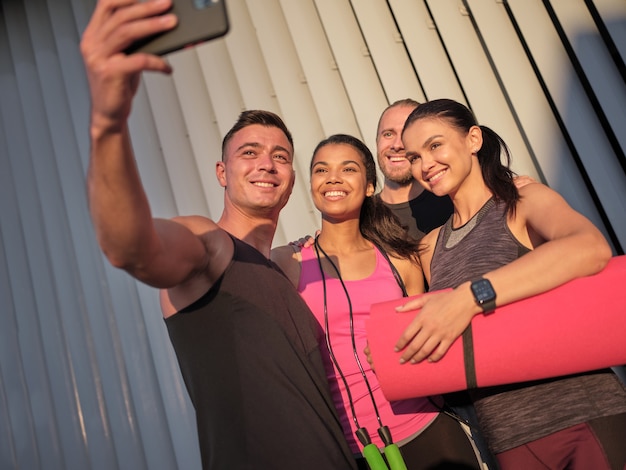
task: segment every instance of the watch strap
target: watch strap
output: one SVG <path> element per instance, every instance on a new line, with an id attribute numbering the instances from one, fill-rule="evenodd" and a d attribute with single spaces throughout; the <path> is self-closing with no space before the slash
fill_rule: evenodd
<path id="1" fill-rule="evenodd" d="M 491 300 L 489 300 L 479 304 L 480 305 L 482 309 L 484 314 L 488 314 L 493 313 L 496 307 L 496 302 L 495 298 Z"/>

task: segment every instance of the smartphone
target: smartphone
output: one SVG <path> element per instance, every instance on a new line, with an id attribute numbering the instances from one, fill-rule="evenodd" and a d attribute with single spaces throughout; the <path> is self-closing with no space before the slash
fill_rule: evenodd
<path id="1" fill-rule="evenodd" d="M 178 18 L 178 24 L 174 29 L 137 41 L 124 51 L 127 53 L 142 52 L 158 55 L 163 55 L 202 43 L 225 35 L 229 29 L 229 24 L 226 7 L 225 0 L 174 0 L 171 9 L 167 12 L 176 14 Z"/>

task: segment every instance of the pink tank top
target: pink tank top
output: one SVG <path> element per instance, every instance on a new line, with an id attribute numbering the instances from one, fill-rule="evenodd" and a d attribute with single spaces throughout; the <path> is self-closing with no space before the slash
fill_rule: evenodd
<path id="1" fill-rule="evenodd" d="M 388 426 L 396 443 L 413 435 L 429 424 L 438 415 L 435 408 L 425 397 L 389 403 L 385 398 L 363 352 L 366 345 L 366 335 L 365 322 L 368 317 L 371 304 L 402 297 L 402 292 L 385 257 L 376 249 L 376 268 L 370 276 L 361 280 L 344 281 L 352 305 L 354 336 L 357 354 L 370 385 L 383 425 Z M 331 346 L 340 368 L 348 384 L 359 425 L 366 428 L 373 442 L 379 446 L 383 445 L 378 433 L 379 425 L 370 395 L 355 358 L 350 331 L 349 308 L 347 297 L 339 279 L 326 273 L 326 298 L 330 340 Z M 302 262 L 298 290 L 324 329 L 324 287 L 314 246 L 302 249 Z M 326 353 L 327 348 L 325 343 L 321 345 L 332 394 L 344 431 L 354 453 L 360 453 L 362 448 L 354 434 L 357 428 L 354 422 L 345 385 Z M 410 364 L 406 371 L 410 374 Z"/>

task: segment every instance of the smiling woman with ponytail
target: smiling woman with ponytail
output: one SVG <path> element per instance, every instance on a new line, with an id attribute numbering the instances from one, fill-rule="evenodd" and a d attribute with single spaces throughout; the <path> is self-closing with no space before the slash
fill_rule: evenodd
<path id="1" fill-rule="evenodd" d="M 422 239 L 420 253 L 422 267 L 431 291 L 454 289 L 434 293 L 403 305 L 399 310 L 421 309 L 395 345 L 403 362 L 439 361 L 450 346 L 466 329 L 475 315 L 489 314 L 494 308 L 545 292 L 576 278 L 595 274 L 605 267 L 612 254 L 608 244 L 598 229 L 586 218 L 572 209 L 558 193 L 537 182 L 516 190 L 509 166 L 511 155 L 504 141 L 492 129 L 479 125 L 468 107 L 452 100 L 442 99 L 421 104 L 407 119 L 402 138 L 415 178 L 428 190 L 439 196 L 449 195 L 454 205 L 454 213 L 446 223 Z M 626 389 L 610 369 L 532 382 L 469 391 L 483 432 L 502 469 L 535 468 L 561 468 L 625 469 L 626 447 L 622 445 L 626 432 Z M 406 372 L 412 374 L 408 363 Z"/>

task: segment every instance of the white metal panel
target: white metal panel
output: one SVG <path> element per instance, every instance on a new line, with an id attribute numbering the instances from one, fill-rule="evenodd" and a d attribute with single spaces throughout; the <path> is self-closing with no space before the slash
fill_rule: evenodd
<path id="1" fill-rule="evenodd" d="M 599 197 L 617 233 L 622 246 L 626 246 L 626 220 L 623 216 L 626 211 L 626 187 L 623 170 L 619 166 L 618 162 L 582 86 L 544 9 L 539 0 L 510 0 L 509 4 L 527 41 L 530 50 L 542 73 L 543 77 L 571 138 Z M 603 164 L 597 163 L 600 158 Z"/>
<path id="2" fill-rule="evenodd" d="M 220 217 L 223 206 L 223 189 L 218 185 L 215 174 L 215 163 L 220 160 L 221 152 L 221 140 L 210 98 L 196 51 L 194 50 L 183 51 L 178 54 L 172 54 L 169 60 L 175 71 L 172 76 L 183 119 L 184 127 L 189 140 L 195 165 L 207 205 L 208 212 L 202 214 L 210 217 L 216 220 Z M 214 198 L 210 188 L 217 188 L 218 197 L 213 207 Z M 176 162 L 180 161 L 177 156 Z"/>
<path id="3" fill-rule="evenodd" d="M 388 104 L 366 45 L 351 7 L 347 0 L 316 0 L 316 5 L 335 58 L 361 132 L 360 136 L 370 149 L 375 149 L 375 133 L 379 115 L 383 108 Z"/>
<path id="4" fill-rule="evenodd" d="M 207 154 L 197 156 L 203 164 L 197 163 L 201 171 L 203 186 L 211 216 L 217 217 L 222 213 L 224 198 L 224 189 L 218 184 L 215 173 L 215 163 L 221 160 L 221 144 L 222 138 L 228 131 L 236 120 L 237 116 L 243 109 L 243 102 L 224 38 L 203 44 L 188 52 L 196 54 L 199 62 L 205 87 L 213 110 L 213 121 L 209 122 L 203 119 L 198 122 L 204 129 L 208 143 Z"/>
<path id="5" fill-rule="evenodd" d="M 304 75 L 304 79 L 307 84 L 323 130 L 323 137 L 338 133 L 344 133 L 355 135 L 360 133 L 352 108 L 315 6 L 312 0 L 303 0 L 296 2 L 292 0 L 281 0 L 281 5 Z M 307 116 L 301 116 L 300 120 L 306 125 Z M 301 179 L 301 185 L 306 183 Z M 306 160 L 306 155 L 301 159 Z"/>
<path id="6" fill-rule="evenodd" d="M 88 99 L 89 95 L 86 80 L 84 76 L 84 64 L 80 56 L 76 54 L 76 37 L 80 34 L 75 21 L 80 14 L 69 2 L 52 2 L 48 8 L 54 33 L 51 41 L 55 44 L 55 51 L 58 55 L 60 73 L 63 77 L 63 86 L 69 109 L 68 122 L 72 122 L 77 136 L 85 135 L 88 131 L 88 121 L 84 119 L 85 114 L 89 109 Z M 86 170 L 88 160 L 89 144 L 85 139 L 80 139 L 75 136 L 71 139 L 78 148 L 83 161 L 83 174 Z"/>
<path id="7" fill-rule="evenodd" d="M 626 2 L 623 0 L 594 0 L 593 4 L 597 9 L 605 25 L 620 56 L 622 62 L 626 62 Z"/>
<path id="8" fill-rule="evenodd" d="M 262 52 L 257 40 L 255 27 L 246 4 L 244 0 L 228 2 L 228 11 L 231 23 L 231 30 L 224 39 L 235 75 L 235 82 L 239 88 L 242 99 L 240 103 L 233 103 L 233 105 L 240 105 L 241 109 L 235 113 L 235 119 L 241 110 L 248 109 L 262 109 L 272 111 L 280 114 L 280 110 L 273 87 Z M 226 129 L 230 128 L 236 120 L 232 118 Z"/>
<path id="9" fill-rule="evenodd" d="M 49 44 L 44 38 L 47 32 L 43 27 L 47 12 L 30 2 L 22 12 L 19 5 L 12 11 L 7 11 L 3 4 L 4 13 L 10 15 L 7 32 L 12 38 L 11 55 L 20 59 L 15 64 L 16 92 L 22 110 L 14 109 L 11 123 L 29 140 L 20 152 L 12 154 L 15 184 L 26 253 L 25 265 L 36 302 L 36 309 L 26 310 L 25 298 L 20 293 L 21 285 L 15 292 L 15 303 L 18 325 L 18 339 L 26 386 L 29 394 L 46 396 L 52 392 L 47 382 L 49 378 L 41 367 L 45 361 L 41 347 L 46 330 L 40 330 L 36 315 L 37 310 L 56 318 L 59 325 L 72 324 L 81 334 L 64 338 L 62 345 L 72 365 L 61 370 L 67 371 L 71 366 L 74 390 L 81 395 L 80 400 L 71 404 L 96 418 L 90 421 L 85 428 L 94 439 L 102 439 L 102 463 L 111 462 L 109 450 L 113 443 L 111 437 L 106 434 L 107 422 L 101 419 L 98 412 L 104 402 L 94 378 L 97 373 L 97 361 L 87 341 L 84 312 L 75 297 L 68 295 L 67 289 L 77 288 L 73 271 L 75 258 L 68 250 L 67 216 L 59 186 L 59 177 L 55 167 L 55 155 L 52 145 L 49 126 L 45 113 L 46 90 L 38 78 L 44 74 L 37 69 L 41 64 L 38 55 L 45 52 Z M 46 433 L 52 430 L 54 414 L 39 416 L 33 409 L 33 421 L 27 424 L 36 435 L 37 448 L 45 452 L 50 442 Z M 75 456 L 79 460 L 87 454 L 77 427 L 70 430 L 66 443 L 80 446 Z M 52 59 L 48 73 L 57 74 L 56 62 Z M 39 26 L 38 31 L 28 31 L 29 22 Z M 64 388 L 65 383 L 53 382 L 53 386 Z M 75 418 L 76 408 L 71 407 L 72 417 Z M 31 401 L 30 406 L 34 408 L 36 404 Z"/>
<path id="10" fill-rule="evenodd" d="M 281 116 L 293 135 L 295 151 L 294 168 L 296 172 L 296 183 L 289 201 L 281 213 L 278 230 L 273 245 L 283 245 L 299 238 L 308 233 L 313 233 L 319 223 L 310 198 L 308 182 L 310 156 L 313 148 L 324 135 L 310 92 L 278 0 L 269 0 L 262 2 L 252 0 L 247 2 L 257 35 L 256 37 L 262 53 L 279 107 Z"/>
<path id="11" fill-rule="evenodd" d="M 542 77 L 550 84 L 554 84 L 554 91 L 552 95 L 558 103 L 567 102 L 566 88 L 557 85 L 567 83 L 568 79 L 573 75 L 569 61 L 544 7 L 541 0 L 509 0 L 508 3 L 515 17 L 527 44 L 541 72 Z"/>
<path id="12" fill-rule="evenodd" d="M 159 387 L 152 390 L 144 390 L 139 383 L 133 388 L 139 388 L 141 395 L 150 396 L 157 391 L 163 396 L 162 410 L 169 426 L 162 426 L 162 433 L 168 433 L 169 439 L 162 437 L 145 443 L 148 447 L 156 445 L 168 451 L 171 438 L 173 453 L 171 457 L 161 457 L 161 462 L 150 462 L 149 468 L 170 468 L 175 466 L 173 459 L 178 463 L 178 468 L 200 468 L 200 461 L 193 409 L 183 384 L 175 355 L 164 327 L 156 290 L 135 281 L 124 273 L 111 267 L 106 263 L 102 275 L 107 280 L 100 283 L 107 286 L 105 291 L 117 293 L 105 302 L 107 310 L 99 313 L 104 317 L 108 315 L 120 315 L 118 322 L 121 328 L 129 329 L 125 326 L 129 321 L 135 334 L 134 324 L 145 330 L 151 361 L 154 365 Z M 172 187 L 145 86 L 141 84 L 133 103 L 133 111 L 129 124 L 138 166 L 147 195 L 154 213 L 169 217 L 177 215 Z M 155 406 L 151 401 L 145 404 L 151 408 L 150 413 L 159 416 L 161 407 Z M 127 346 L 128 355 L 137 356 L 139 348 Z M 152 436 L 144 431 L 141 435 L 144 441 Z M 180 72 L 174 59 L 174 77 Z M 134 316 L 138 311 L 143 315 L 141 319 Z M 152 380 L 147 380 L 147 387 L 153 386 Z M 133 343 L 138 340 L 132 337 L 128 340 Z M 149 370 L 144 363 L 138 366 Z M 167 110 L 160 110 L 161 114 L 167 114 Z M 210 124 L 203 122 L 210 130 Z M 143 377 L 144 371 L 138 375 Z M 140 395 L 137 400 L 143 400 Z"/>
<path id="13" fill-rule="evenodd" d="M 157 414 L 165 413 L 163 417 L 168 421 L 164 425 L 163 434 L 168 433 L 169 439 L 155 439 L 146 445 L 162 446 L 170 451 L 170 440 L 177 466 L 169 459 L 165 459 L 161 462 L 152 462 L 147 469 L 160 468 L 201 469 L 200 453 L 196 427 L 196 418 L 194 409 L 184 384 L 175 353 L 171 344 L 167 330 L 163 322 L 158 297 L 155 293 L 155 289 L 144 284 L 136 282 L 137 292 L 141 310 L 144 320 L 145 333 L 149 340 L 149 346 L 158 384 L 158 389 L 162 396 L 162 406 L 153 407 L 150 413 Z M 144 444 L 147 437 L 142 432 L 142 437 Z"/>
<path id="14" fill-rule="evenodd" d="M 386 1 L 380 0 L 353 0 L 352 5 L 358 21 L 360 29 L 363 35 L 389 103 L 408 97 L 421 101 L 425 99 L 402 38 L 395 24 L 394 19 Z M 380 113 L 384 105 L 376 110 Z"/>
<path id="15" fill-rule="evenodd" d="M 55 41 L 51 25 L 39 5 L 29 1 L 27 11 L 35 45 L 35 61 L 39 74 L 45 111 L 48 117 L 49 137 L 47 128 L 36 130 L 41 144 L 47 147 L 49 157 L 37 159 L 35 172 L 41 180 L 38 185 L 42 192 L 44 222 L 52 227 L 49 239 L 53 279 L 59 294 L 57 300 L 63 323 L 81 326 L 84 338 L 78 341 L 76 335 L 67 344 L 87 347 L 90 353 L 85 355 L 82 349 L 71 351 L 82 359 L 73 362 L 89 368 L 93 378 L 88 380 L 85 373 L 78 382 L 79 388 L 91 390 L 92 382 L 105 433 L 110 436 L 112 446 L 92 468 L 104 468 L 116 461 L 122 465 L 137 468 L 156 462 L 166 462 L 172 453 L 163 445 L 155 447 L 153 442 L 163 440 L 159 434 L 166 430 L 161 413 L 137 412 L 138 408 L 149 406 L 152 397 L 160 395 L 158 387 L 149 387 L 153 368 L 148 368 L 139 359 L 150 362 L 150 357 L 145 350 L 145 339 L 137 334 L 129 342 L 135 350 L 135 355 L 124 357 L 124 335 L 130 334 L 132 328 L 123 328 L 119 345 L 117 328 L 105 315 L 103 309 L 105 302 L 97 285 L 91 283 L 83 284 L 82 279 L 91 272 L 96 261 L 94 239 L 85 199 L 72 196 L 84 193 L 84 174 L 73 136 L 72 121 L 59 61 L 50 59 Z M 138 400 L 132 400 L 133 384 L 142 384 L 150 390 Z M 94 308 L 88 309 L 85 298 L 95 303 Z M 111 381 L 108 387 L 101 387 L 104 378 Z M 62 211 L 56 201 L 65 201 Z M 141 447 L 149 449 L 145 454 Z M 117 430 L 112 434 L 108 428 Z M 146 441 L 142 447 L 142 436 Z M 102 452 L 108 449 L 103 445 Z M 140 355 L 142 345 L 144 354 Z"/>
<path id="16" fill-rule="evenodd" d="M 373 149 L 375 148 L 375 124 L 378 114 L 388 104 L 382 93 L 373 93 L 361 103 L 362 111 L 372 118 L 368 121 L 373 126 L 370 130 L 362 128 L 357 122 L 357 117 L 339 66 L 330 48 L 329 39 L 322 23 L 316 6 L 313 1 L 296 3 L 288 0 L 283 0 L 282 3 L 287 21 L 303 67 L 310 90 L 324 130 L 323 138 L 336 133 L 346 133 L 360 138 Z M 317 142 L 312 142 L 307 153 L 307 165 L 313 149 Z M 309 186 L 308 165 L 305 179 L 300 179 L 301 183 Z M 336 48 L 343 47 L 340 43 Z"/>
<path id="17" fill-rule="evenodd" d="M 152 428 L 161 428 L 157 436 L 143 428 L 140 433 L 149 463 L 147 468 L 173 468 L 175 458 L 179 468 L 199 468 L 200 463 L 193 409 L 186 392 L 181 397 L 182 379 L 161 315 L 156 290 L 137 282 L 121 271 L 111 267 L 106 261 L 101 260 L 102 279 L 99 283 L 102 287 L 104 300 L 92 303 L 89 310 L 103 318 L 115 317 L 120 331 L 130 388 L 126 393 L 137 404 L 139 417 L 135 418 L 140 425 L 141 413 L 167 420 L 168 426 L 164 423 L 152 423 Z M 130 121 L 130 129 L 139 169 L 153 211 L 161 216 L 170 217 L 177 214 L 169 176 L 145 86 L 141 85 L 133 103 L 133 111 Z M 153 365 L 160 387 L 156 386 L 155 379 L 149 377 Z M 146 354 L 146 362 L 136 362 Z M 163 403 L 156 397 L 159 393 L 163 398 Z M 161 114 L 167 114 L 167 110 L 161 110 Z M 151 446 L 159 446 L 158 452 Z M 169 451 L 170 455 L 163 453 Z"/>
<path id="18" fill-rule="evenodd" d="M 501 90 L 505 99 L 511 102 L 508 112 L 516 121 L 522 113 L 526 116 L 540 136 L 546 138 L 553 135 L 559 136 L 560 132 L 551 114 L 535 75 L 502 4 L 495 2 L 473 1 L 469 0 L 468 4 L 488 53 L 488 58 L 493 64 L 498 81 L 502 83 Z M 526 149 L 531 160 L 525 163 L 523 167 L 528 175 L 540 181 L 543 176 L 537 168 L 535 153 L 531 142 L 539 144 L 541 140 L 529 139 L 526 134 L 526 128 L 518 126 L 522 139 L 526 141 Z M 552 151 L 564 142 L 547 142 L 547 149 Z M 517 154 L 513 152 L 513 162 L 516 167 L 520 168 Z M 491 128 L 500 133 L 495 124 Z M 542 108 L 544 113 L 539 112 Z"/>
<path id="19" fill-rule="evenodd" d="M 176 463 L 172 438 L 163 401 L 163 393 L 159 385 L 156 369 L 167 365 L 162 363 L 157 364 L 146 331 L 146 322 L 155 325 L 163 323 L 159 308 L 148 310 L 144 314 L 140 308 L 137 291 L 139 283 L 120 270 L 114 268 L 105 261 L 104 271 L 110 291 L 104 291 L 92 298 L 99 306 L 89 309 L 94 343 L 101 341 L 99 335 L 108 339 L 98 349 L 97 353 L 102 362 L 100 366 L 103 382 L 108 385 L 102 389 L 106 404 L 102 411 L 107 416 L 111 430 L 118 430 L 119 423 L 128 428 L 128 442 L 118 442 L 125 435 L 120 435 L 115 441 L 115 455 L 120 467 L 126 467 L 131 456 L 135 459 L 134 468 L 174 467 Z M 112 393 L 123 402 L 123 411 L 109 408 Z M 119 391 L 114 386 L 116 378 L 119 382 Z M 157 290 L 152 289 L 155 298 Z M 166 343 L 161 348 L 167 349 Z M 110 431 L 114 437 L 116 432 Z"/>
<path id="20" fill-rule="evenodd" d="M 526 144 L 522 138 L 502 90 L 471 22 L 469 15 L 460 0 L 438 0 L 428 2 L 435 22 L 462 84 L 470 106 L 474 112 L 480 124 L 490 127 L 502 137 L 517 157 L 511 166 L 519 174 L 536 176 L 536 172 Z"/>
<path id="21" fill-rule="evenodd" d="M 541 174 L 531 175 L 536 177 L 545 176 L 547 184 L 562 194 L 572 206 L 591 216 L 598 225 L 602 225 L 592 201 L 587 192 L 578 190 L 584 184 L 543 91 L 523 48 L 501 3 L 472 0 L 469 3 L 472 14 L 480 30 L 511 104 L 531 149 L 533 159 L 539 162 Z M 513 153 L 513 161 L 517 160 L 517 155 Z"/>
<path id="22" fill-rule="evenodd" d="M 39 451 L 46 452 L 54 459 L 60 456 L 53 392 L 46 385 L 47 374 L 44 348 L 41 343 L 36 296 L 32 294 L 40 278 L 32 279 L 28 255 L 36 252 L 44 257 L 39 264 L 42 270 L 48 267 L 46 252 L 41 230 L 26 237 L 22 220 L 22 210 L 33 210 L 30 220 L 36 219 L 41 210 L 39 201 L 25 193 L 22 184 L 32 181 L 32 167 L 21 168 L 20 162 L 30 162 L 31 158 L 19 96 L 15 70 L 0 77 L 0 123 L 3 131 L 0 135 L 0 213 L 2 217 L 0 225 L 0 243 L 1 275 L 0 298 L 3 307 L 0 311 L 3 326 L 0 330 L 0 386 L 1 390 L 0 417 L 2 434 L 0 448 L 3 453 L 0 458 L 8 464 L 39 466 Z M 9 48 L 3 34 L 0 38 L 0 60 L 5 70 L 13 68 L 8 62 Z M 38 414 L 33 408 L 30 396 L 33 392 L 37 393 L 41 401 L 41 409 Z M 76 461 L 85 462 L 85 453 L 77 449 Z M 72 426 L 67 426 L 68 440 L 75 438 Z M 65 403 L 70 402 L 64 409 L 70 413 L 74 412 L 70 398 Z M 23 357 L 27 341 L 32 344 L 27 357 Z M 58 374 L 65 378 L 67 369 L 59 367 Z M 53 354 L 49 359 L 55 365 L 58 354 Z M 58 312 L 50 311 L 49 315 L 56 318 Z M 37 226 L 26 219 L 26 226 Z M 40 424 L 37 429 L 34 419 L 40 419 Z M 30 377 L 39 378 L 34 384 Z M 56 328 L 51 333 L 58 332 L 61 328 Z"/>
<path id="23" fill-rule="evenodd" d="M 18 468 L 18 461 L 16 439 L 11 423 L 16 421 L 26 425 L 30 420 L 30 411 L 26 405 L 28 394 L 23 391 L 21 374 L 22 370 L 18 365 L 21 361 L 17 342 L 18 330 L 11 283 L 20 275 L 10 268 L 5 251 L 9 241 L 3 237 L 3 228 L 0 224 L 0 297 L 4 302 L 3 327 L 0 331 L 0 437 L 0 456 L 7 467 Z M 5 191 L 12 186 L 8 171 L 0 172 L 0 211 L 3 221 L 11 219 L 8 215 L 15 201 L 8 197 L 10 191 Z M 33 441 L 32 437 L 22 444 L 29 453 L 28 458 L 24 463 L 32 466 L 38 455 L 32 451 Z M 2 157 L 8 154 L 4 135 L 0 132 L 0 163 L 4 163 Z M 42 410 L 42 414 L 47 415 L 53 407 L 48 397 L 44 395 Z M 53 457 L 57 455 L 58 445 L 51 447 L 50 452 Z M 57 439 L 56 433 L 53 429 L 50 433 L 52 439 Z M 19 246 L 19 242 L 11 244 L 16 251 Z M 2 116 L 0 112 L 0 126 L 4 128 Z M 13 399 L 14 394 L 20 397 L 19 401 Z M 11 360 L 11 366 L 7 364 Z"/>
<path id="24" fill-rule="evenodd" d="M 416 2 L 401 0 L 389 0 L 390 4 L 411 57 L 425 96 L 409 97 L 419 101 L 438 98 L 450 98 L 462 102 L 466 101 L 455 75 L 453 66 L 448 59 L 445 49 L 437 33 L 435 26 L 424 2 Z M 406 98 L 406 95 L 399 98 Z"/>
<path id="25" fill-rule="evenodd" d="M 228 48 L 226 44 L 226 37 L 197 46 L 191 52 L 197 54 L 205 84 L 213 109 L 218 131 L 218 141 L 221 143 L 222 138 L 228 131 L 236 120 L 239 113 L 245 109 L 241 92 Z M 238 29 L 233 25 L 227 39 Z M 221 159 L 221 145 L 220 152 L 215 158 Z"/>
<path id="26" fill-rule="evenodd" d="M 172 77 L 155 74 L 144 74 L 143 78 L 153 111 L 153 115 L 161 147 L 162 147 L 174 197 L 176 202 L 177 213 L 181 215 L 200 214 L 208 214 L 208 209 L 204 196 L 196 164 L 193 157 L 193 151 L 184 122 L 184 118 Z M 143 155 L 139 158 L 150 160 L 151 155 Z M 161 216 L 156 212 L 154 216 Z"/>
<path id="27" fill-rule="evenodd" d="M 623 86 L 624 78 L 619 72 L 597 29 L 588 9 L 582 0 L 575 1 L 569 0 L 553 0 L 551 4 L 566 35 L 585 76 L 593 90 L 592 92 L 597 99 L 603 113 L 607 118 L 607 123 L 622 149 L 626 149 L 626 96 L 626 90 Z"/>
<path id="28" fill-rule="evenodd" d="M 152 111 L 144 81 L 139 85 L 129 120 L 129 130 L 137 164 L 142 179 L 143 185 L 151 205 L 154 214 L 163 217 L 172 217 L 178 214 L 165 160 L 158 136 L 157 128 L 152 115 Z"/>

